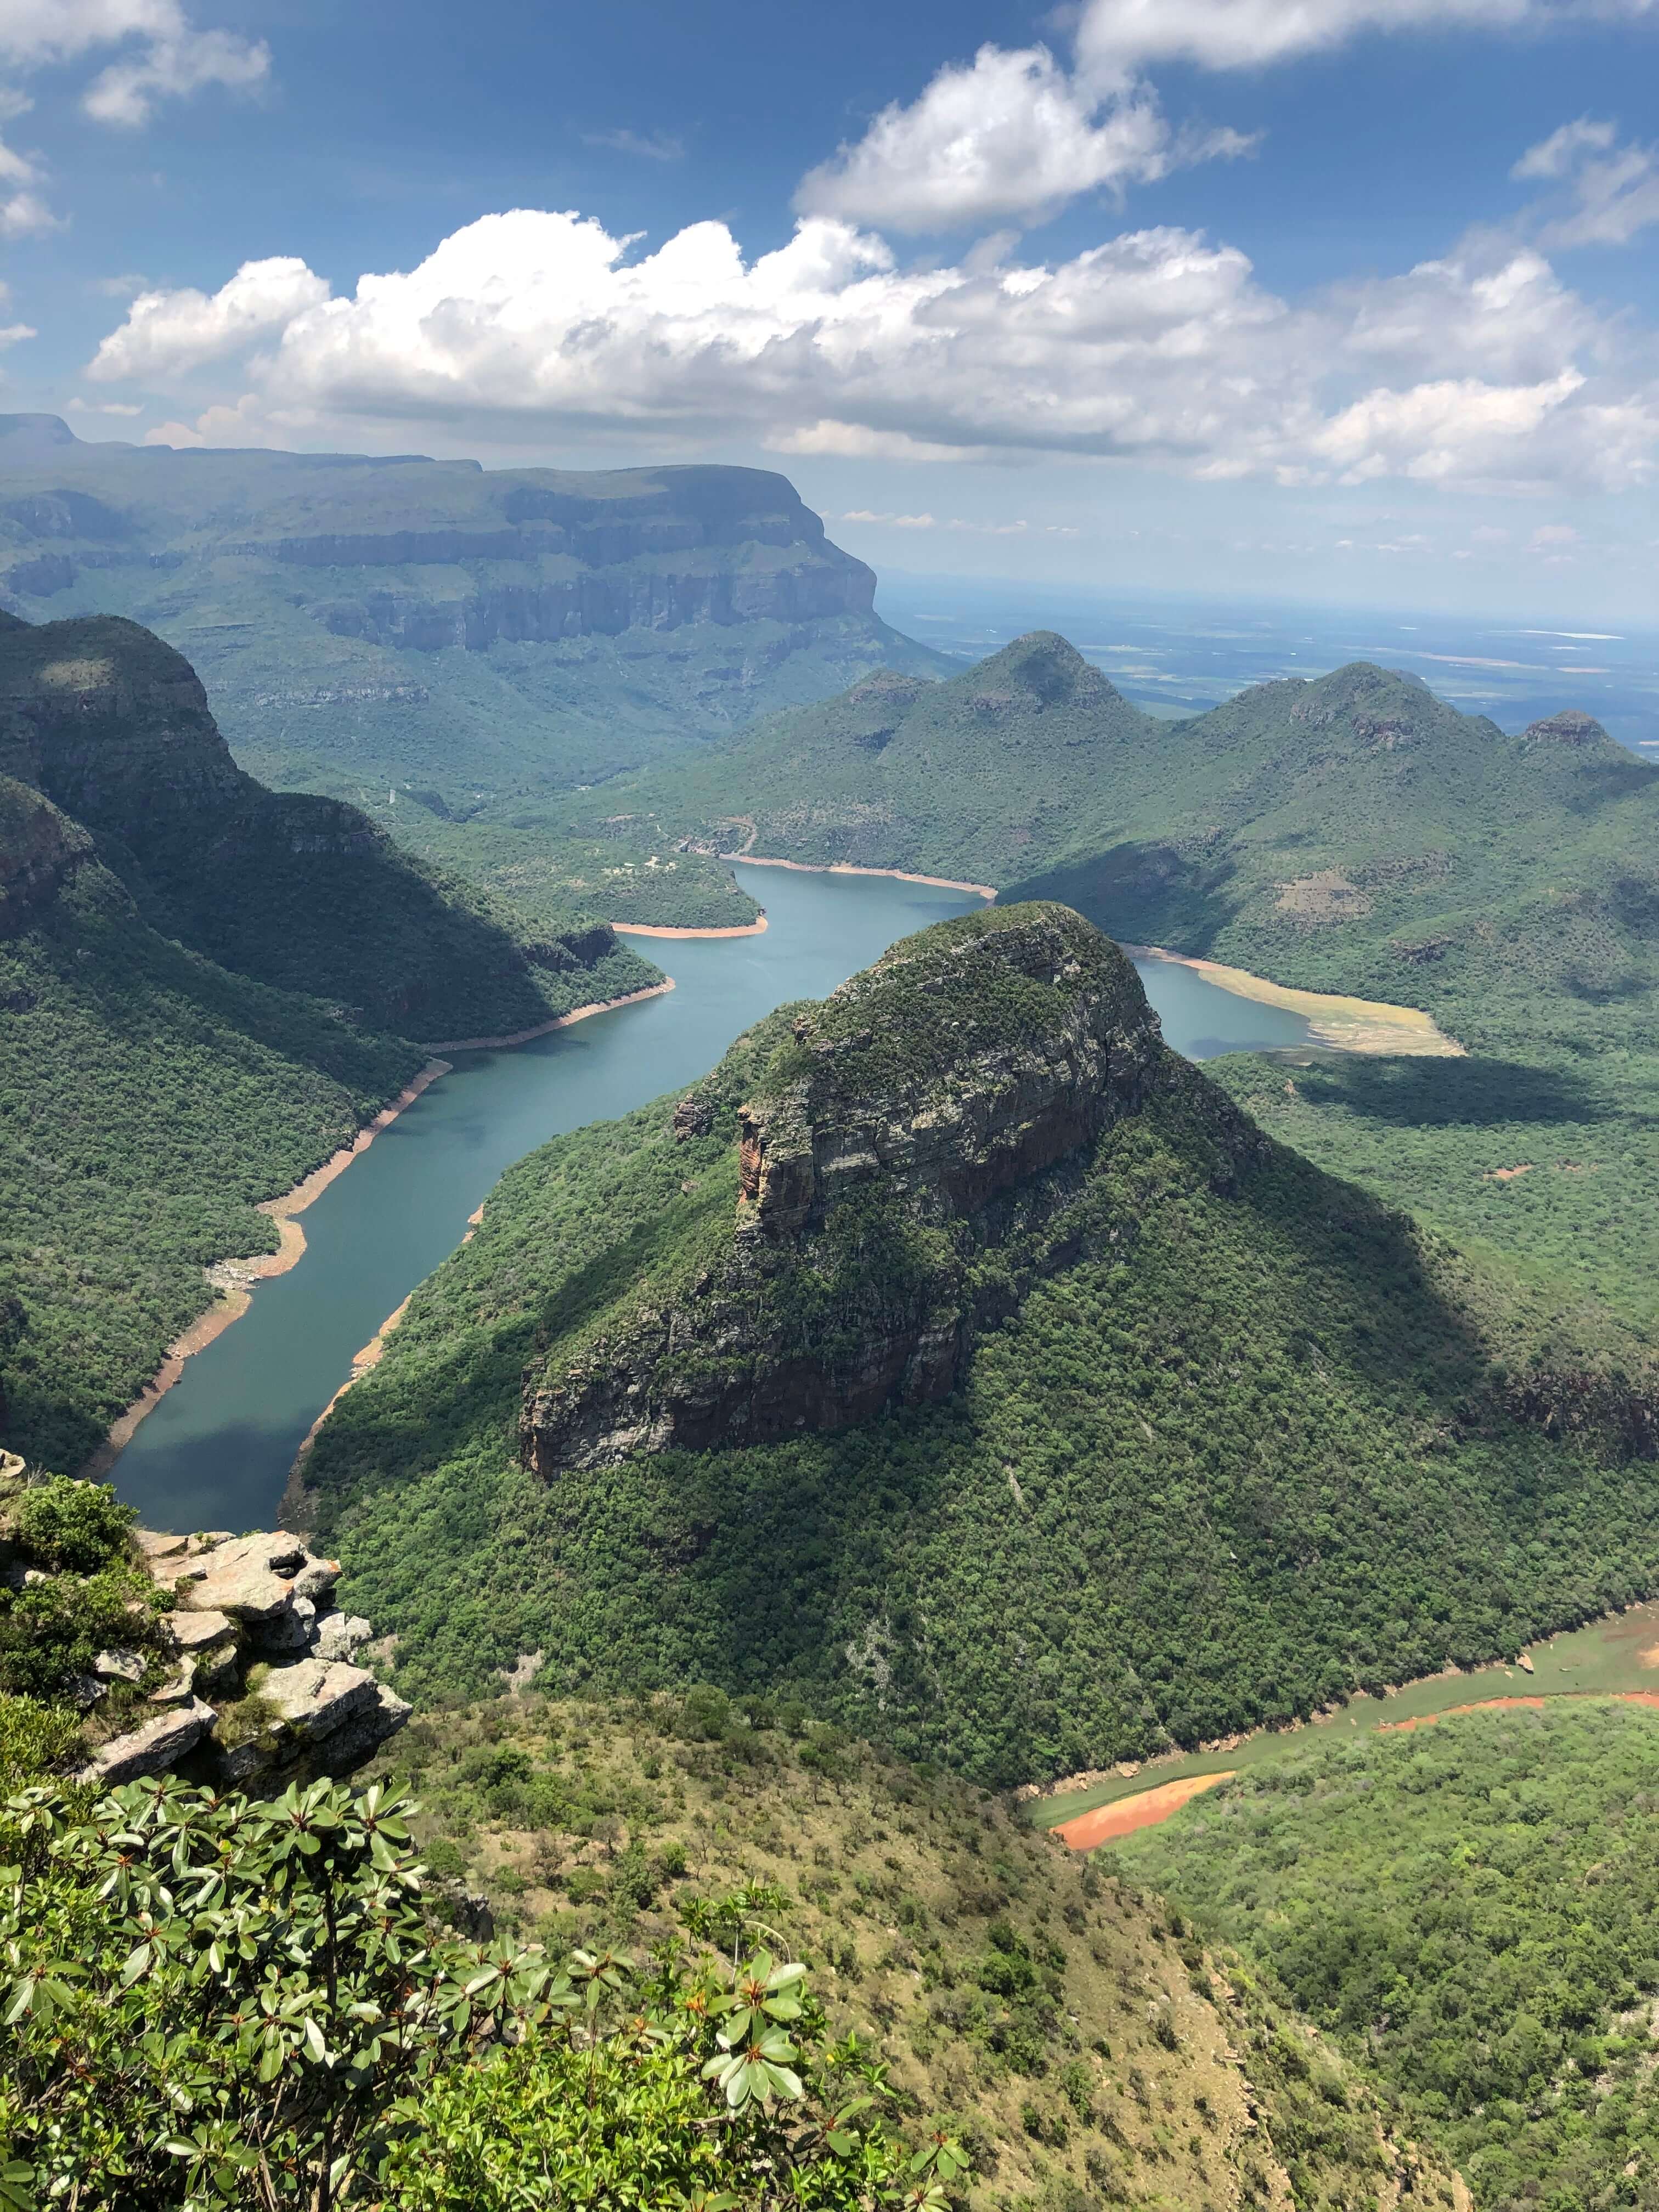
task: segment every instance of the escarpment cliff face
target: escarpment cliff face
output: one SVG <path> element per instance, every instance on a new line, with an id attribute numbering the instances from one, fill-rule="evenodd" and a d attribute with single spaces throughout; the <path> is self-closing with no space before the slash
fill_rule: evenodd
<path id="1" fill-rule="evenodd" d="M 121 617 L 92 617 L 0 630 L 0 774 L 33 789 L 93 835 L 100 857 L 122 878 L 148 921 L 228 969 L 334 1002 L 357 1021 L 421 1038 L 514 1033 L 568 1010 L 582 995 L 599 1000 L 653 980 L 655 971 L 620 948 L 606 926 L 574 916 L 569 930 L 512 931 L 478 894 L 399 850 L 359 809 L 334 799 L 270 791 L 235 764 L 191 665 L 154 634 Z M 544 982 L 544 979 L 608 968 L 590 994 Z M 46 832 L 37 826 L 31 878 L 47 871 Z"/>
<path id="2" fill-rule="evenodd" d="M 826 1001 L 788 1015 L 759 1087 L 733 1107 L 718 1105 L 719 1074 L 674 1109 L 676 1140 L 716 1147 L 704 1175 L 732 1194 L 670 1267 L 644 1279 L 605 1316 L 574 1358 L 566 1351 L 528 1372 L 520 1440 L 526 1462 L 546 1479 L 646 1450 L 763 1443 L 805 1429 L 834 1430 L 867 1419 L 888 1405 L 928 1403 L 957 1387 L 977 1330 L 1007 1316 L 1030 1284 L 1112 1231 L 1086 1174 L 1092 1142 L 1171 1077 L 1170 1056 L 1132 965 L 1113 945 L 1066 908 L 1033 905 L 966 916 L 904 941 Z M 1248 1150 L 1249 1128 L 1240 1117 L 1231 1134 Z"/>
<path id="3" fill-rule="evenodd" d="M 586 784 L 782 706 L 824 696 L 885 663 L 936 676 L 950 664 L 890 629 L 874 613 L 872 571 L 836 545 L 786 478 L 769 471 L 709 466 L 591 471 L 481 469 L 477 463 L 398 457 L 168 451 L 81 442 L 59 423 L 58 434 L 8 440 L 8 497 L 0 502 L 0 606 L 34 617 L 99 609 L 148 621 L 198 659 L 239 759 L 270 781 L 357 799 L 396 781 L 438 790 L 469 816 L 530 788 Z"/>

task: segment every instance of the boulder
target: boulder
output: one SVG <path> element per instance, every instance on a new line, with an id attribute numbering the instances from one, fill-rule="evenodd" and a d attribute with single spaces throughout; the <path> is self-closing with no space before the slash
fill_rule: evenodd
<path id="1" fill-rule="evenodd" d="M 294 1579 L 296 1595 L 319 1604 L 327 1598 L 340 1578 L 341 1569 L 338 1562 L 309 1557 Z"/>
<path id="2" fill-rule="evenodd" d="M 158 1575 L 162 1561 L 177 1561 L 174 1572 L 182 1571 L 189 1539 L 182 1535 L 144 1529 L 136 1529 L 132 1532 L 134 1543 L 143 1558 Z"/>
<path id="3" fill-rule="evenodd" d="M 149 1702 L 156 1705 L 177 1706 L 190 1702 L 194 1697 L 198 1670 L 197 1661 L 188 1656 L 179 1658 L 172 1674 L 166 1682 L 150 1693 Z"/>
<path id="4" fill-rule="evenodd" d="M 252 1642 L 261 1653 L 287 1656 L 307 1650 L 313 1642 L 316 1607 L 311 1600 L 295 1592 L 288 1606 L 270 1620 L 250 1623 L 249 1632 Z"/>
<path id="5" fill-rule="evenodd" d="M 172 1768 L 196 1747 L 213 1726 L 216 1717 L 213 1708 L 197 1698 L 185 1708 L 164 1712 L 137 1730 L 111 1741 L 101 1746 L 76 1778 L 80 1783 L 110 1788 Z"/>
<path id="6" fill-rule="evenodd" d="M 198 1653 L 227 1642 L 235 1642 L 238 1633 L 237 1626 L 225 1612 L 192 1606 L 181 1607 L 170 1616 L 169 1625 L 176 1648 L 184 1652 Z"/>
<path id="7" fill-rule="evenodd" d="M 331 1734 L 353 1714 L 374 1703 L 380 1686 L 368 1671 L 312 1656 L 290 1666 L 273 1667 L 258 1685 L 257 1694 L 272 1709 L 287 1727 L 311 1741 Z"/>
<path id="8" fill-rule="evenodd" d="M 307 1562 L 304 1547 L 289 1536 L 265 1532 L 222 1543 L 188 1564 L 187 1572 L 199 1566 L 204 1571 L 188 1595 L 193 1607 L 216 1609 L 252 1627 L 272 1623 L 293 1607 L 295 1575 Z"/>
<path id="9" fill-rule="evenodd" d="M 327 1661 L 349 1661 L 361 1646 L 368 1643 L 373 1634 L 371 1624 L 362 1616 L 348 1616 L 337 1611 L 325 1614 L 316 1624 L 313 1649 L 318 1656 Z"/>
<path id="10" fill-rule="evenodd" d="M 121 1680 L 131 1683 L 137 1683 L 144 1674 L 145 1662 L 140 1654 L 134 1652 L 102 1650 L 96 1655 L 93 1667 L 94 1674 L 106 1680 Z"/>
<path id="11" fill-rule="evenodd" d="M 413 1707 L 385 1686 L 376 1683 L 374 1700 L 356 1709 L 316 1746 L 312 1762 L 314 1772 L 341 1777 L 356 1770 L 409 1721 Z"/>

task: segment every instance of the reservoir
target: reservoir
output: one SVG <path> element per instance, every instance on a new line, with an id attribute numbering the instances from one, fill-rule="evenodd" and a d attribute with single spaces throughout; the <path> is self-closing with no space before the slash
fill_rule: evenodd
<path id="1" fill-rule="evenodd" d="M 308 1249 L 291 1272 L 257 1285 L 248 1313 L 185 1364 L 182 1377 L 140 1425 L 112 1472 L 118 1492 L 151 1528 L 179 1530 L 272 1526 L 290 1465 L 313 1421 L 350 1372 L 352 1358 L 416 1285 L 453 1249 L 502 1170 L 555 1134 L 620 1114 L 706 1073 L 742 1030 L 785 1000 L 823 997 L 903 936 L 981 904 L 975 896 L 896 879 L 738 867 L 739 883 L 768 909 L 769 928 L 758 936 L 643 945 L 676 980 L 673 992 L 593 1017 L 512 1050 L 455 1054 L 453 1073 L 427 1088 L 300 1217 Z M 1195 1059 L 1237 1049 L 1306 1044 L 1311 1032 L 1302 1017 L 1237 996 L 1168 961 L 1136 963 L 1171 1046 Z"/>

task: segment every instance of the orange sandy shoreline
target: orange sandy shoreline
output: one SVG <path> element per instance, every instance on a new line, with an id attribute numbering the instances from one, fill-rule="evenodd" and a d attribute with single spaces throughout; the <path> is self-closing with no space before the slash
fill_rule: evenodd
<path id="1" fill-rule="evenodd" d="M 585 1006 L 511 1036 L 459 1041 L 446 1045 L 422 1047 L 434 1055 L 406 1087 L 346 1145 L 281 1196 L 258 1203 L 256 1210 L 274 1219 L 280 1237 L 277 1252 L 221 1261 L 209 1279 L 217 1278 L 221 1297 L 169 1346 L 152 1382 L 112 1424 L 103 1443 L 79 1471 L 82 1480 L 104 1480 L 145 1417 L 182 1376 L 185 1358 L 204 1349 L 246 1312 L 251 1303 L 250 1284 L 284 1274 L 298 1263 L 307 1249 L 304 1233 L 295 1217 L 307 1208 L 429 1085 L 451 1071 L 450 1063 L 435 1055 L 444 1050 L 508 1048 L 600 1012 L 672 991 L 674 980 L 666 977 L 662 983 L 623 997 Z M 358 1359 L 379 1346 L 386 1332 L 402 1316 L 401 1306 Z"/>
<path id="2" fill-rule="evenodd" d="M 655 997 L 675 988 L 674 979 L 666 976 L 660 983 L 607 1000 L 587 1005 L 516 1033 L 494 1036 L 443 1041 L 420 1048 L 435 1053 L 512 1048 L 591 1017 Z"/>
<path id="3" fill-rule="evenodd" d="M 656 926 L 612 921 L 611 926 L 615 934 L 655 939 L 685 939 L 741 938 L 763 933 L 769 926 L 763 910 L 755 921 L 748 925 L 705 927 Z"/>
<path id="4" fill-rule="evenodd" d="M 1087 1851 L 1107 1841 L 1164 1822 L 1194 1797 L 1233 1777 L 1230 1771 L 1184 1777 L 1091 1810 L 1051 1830 L 1073 1850 Z"/>
<path id="5" fill-rule="evenodd" d="M 994 887 L 893 869 L 858 866 L 848 864 L 805 864 L 783 859 L 761 857 L 746 853 L 728 853 L 716 856 L 728 863 L 781 868 L 803 872 L 826 872 L 855 876 L 887 878 L 938 888 L 950 889 L 978 895 L 988 902 L 998 896 Z"/>
<path id="6" fill-rule="evenodd" d="M 1073 1851 L 1087 1851 L 1116 1838 L 1164 1823 L 1196 1796 L 1235 1777 L 1237 1770 L 1185 1776 L 1091 1809 L 1048 1830 Z M 1451 1717 L 1484 1711 L 1526 1709 L 1541 1711 L 1553 1703 L 1600 1698 L 1659 1709 L 1659 1691 L 1586 1691 L 1496 1696 L 1378 1724 L 1377 1733 L 1410 1733 Z"/>

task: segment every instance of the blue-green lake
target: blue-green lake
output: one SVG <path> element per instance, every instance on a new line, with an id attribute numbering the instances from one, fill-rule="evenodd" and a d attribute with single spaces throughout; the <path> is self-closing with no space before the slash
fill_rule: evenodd
<path id="1" fill-rule="evenodd" d="M 466 1223 L 505 1168 L 556 1133 L 623 1113 L 706 1072 L 744 1028 L 783 1001 L 824 995 L 902 936 L 980 903 L 969 896 L 892 879 L 738 867 L 739 881 L 769 911 L 765 934 L 732 939 L 640 943 L 676 980 L 672 993 L 589 1018 L 514 1050 L 455 1055 L 453 1072 L 428 1088 L 301 1217 L 307 1249 L 292 1272 L 258 1285 L 248 1313 L 185 1364 L 182 1378 L 143 1422 L 114 1468 L 113 1481 L 149 1526 L 173 1529 L 270 1526 L 293 1460 L 308 1429 L 383 1321 L 461 1240 Z M 1172 963 L 1152 961 L 1139 969 L 1170 1044 L 1195 1059 L 1245 1048 L 1304 1044 L 1310 1034 L 1302 1018 L 1238 997 Z"/>

